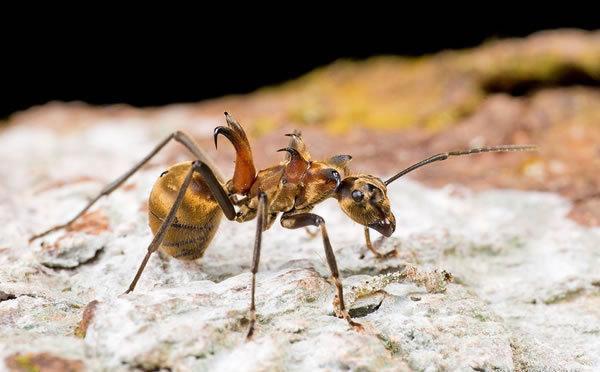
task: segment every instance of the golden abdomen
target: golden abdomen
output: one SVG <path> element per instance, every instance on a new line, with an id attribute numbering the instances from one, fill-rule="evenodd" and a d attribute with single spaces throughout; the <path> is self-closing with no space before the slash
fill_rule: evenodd
<path id="1" fill-rule="evenodd" d="M 177 212 L 175 221 L 168 230 L 160 249 L 164 252 L 178 259 L 191 260 L 201 257 L 216 233 L 222 216 L 222 212 L 217 202 L 213 197 L 200 175 L 195 173 L 181 205 Z M 191 162 L 185 162 L 173 166 L 163 173 L 154 185 L 149 198 L 149 224 L 154 235 L 168 214 L 182 184 L 191 167 Z"/>

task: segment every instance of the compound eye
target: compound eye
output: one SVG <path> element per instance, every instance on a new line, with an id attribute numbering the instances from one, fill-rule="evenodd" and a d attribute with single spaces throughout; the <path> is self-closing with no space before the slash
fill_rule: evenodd
<path id="1" fill-rule="evenodd" d="M 352 197 L 355 202 L 360 202 L 363 200 L 364 196 L 363 192 L 362 192 L 358 190 L 354 190 L 352 193 Z"/>
<path id="2" fill-rule="evenodd" d="M 333 177 L 337 180 L 341 180 L 339 179 L 341 178 L 339 173 L 335 170 L 333 170 L 332 173 Z"/>

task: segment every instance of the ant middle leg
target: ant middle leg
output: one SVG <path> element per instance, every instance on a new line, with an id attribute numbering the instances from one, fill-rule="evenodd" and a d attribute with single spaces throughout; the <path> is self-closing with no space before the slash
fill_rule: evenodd
<path id="1" fill-rule="evenodd" d="M 189 150 L 194 156 L 194 158 L 199 160 L 210 168 L 218 180 L 222 182 L 223 178 L 206 154 L 200 148 L 190 136 L 180 130 L 172 133 L 162 141 L 147 155 L 124 174 L 103 188 L 100 193 L 90 200 L 85 207 L 78 212 L 74 217 L 67 222 L 50 228 L 43 232 L 33 235 L 29 240 L 29 242 L 44 236 L 52 232 L 68 227 L 86 212 L 101 198 L 110 194 L 134 174 L 151 159 L 172 140 L 177 141 Z"/>
<path id="2" fill-rule="evenodd" d="M 280 221 L 281 225 L 286 228 L 293 229 L 309 226 L 314 226 L 320 229 L 327 261 L 329 267 L 337 290 L 337 297 L 339 308 L 338 316 L 345 319 L 354 329 L 359 330 L 363 329 L 362 325 L 352 320 L 345 306 L 342 284 L 336 260 L 328 235 L 324 219 L 320 216 L 312 213 L 302 213 L 294 215 L 283 215 Z"/>
<path id="3" fill-rule="evenodd" d="M 250 323 L 246 339 L 250 339 L 254 333 L 256 320 L 255 295 L 256 279 L 256 275 L 258 271 L 261 249 L 262 237 L 262 233 L 265 229 L 267 221 L 268 205 L 267 195 L 263 191 L 259 195 L 259 203 L 258 207 L 256 231 L 252 264 L 251 274 L 252 272 L 251 292 L 250 315 Z"/>

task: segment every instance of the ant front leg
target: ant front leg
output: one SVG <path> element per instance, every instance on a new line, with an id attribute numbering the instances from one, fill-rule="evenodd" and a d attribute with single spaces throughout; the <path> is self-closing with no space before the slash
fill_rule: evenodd
<path id="1" fill-rule="evenodd" d="M 369 227 L 365 226 L 364 229 L 364 233 L 366 245 L 369 250 L 379 259 L 384 259 L 396 256 L 398 255 L 397 251 L 394 249 L 384 254 L 380 253 L 372 242 L 370 236 L 370 232 Z M 379 240 L 374 244 L 376 244 L 381 240 Z M 379 238 L 383 240 L 383 237 Z"/>
<path id="2" fill-rule="evenodd" d="M 254 333 L 256 320 L 255 295 L 256 277 L 258 270 L 260 258 L 262 237 L 262 233 L 265 229 L 267 219 L 268 205 L 267 195 L 262 191 L 259 195 L 259 202 L 257 216 L 257 221 L 255 241 L 253 254 L 252 267 L 251 271 L 252 275 L 251 290 L 250 317 L 250 323 L 247 335 L 248 341 Z"/>
<path id="3" fill-rule="evenodd" d="M 31 242 L 52 232 L 68 227 L 79 218 L 87 211 L 102 197 L 110 194 L 134 174 L 172 140 L 178 142 L 188 149 L 193 154 L 195 158 L 199 160 L 210 168 L 214 170 L 215 176 L 218 180 L 222 182 L 223 178 L 213 165 L 209 158 L 200 148 L 190 136 L 180 131 L 175 131 L 157 145 L 153 150 L 134 166 L 124 174 L 103 188 L 98 195 L 91 199 L 85 207 L 81 210 L 70 220 L 63 224 L 57 225 L 41 233 L 33 235 L 28 241 Z"/>
<path id="4" fill-rule="evenodd" d="M 328 235 L 324 219 L 318 215 L 310 213 L 299 213 L 301 214 L 289 215 L 284 214 L 281 218 L 280 222 L 283 227 L 290 229 L 295 229 L 310 226 L 314 226 L 319 228 L 323 239 L 323 243 L 327 261 L 329 267 L 337 290 L 337 295 L 339 303 L 339 316 L 345 319 L 354 329 L 359 330 L 363 329 L 362 325 L 352 320 L 345 306 L 343 292 L 343 288 L 336 260 Z"/>

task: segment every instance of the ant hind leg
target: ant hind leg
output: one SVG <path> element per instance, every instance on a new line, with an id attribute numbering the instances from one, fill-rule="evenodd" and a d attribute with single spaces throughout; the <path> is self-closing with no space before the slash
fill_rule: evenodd
<path id="1" fill-rule="evenodd" d="M 257 215 L 257 223 L 254 248 L 252 266 L 251 298 L 250 311 L 250 323 L 247 335 L 247 340 L 251 339 L 252 335 L 254 334 L 256 319 L 255 296 L 256 279 L 260 258 L 262 238 L 262 233 L 267 224 L 267 209 L 268 203 L 266 193 L 261 193 L 259 196 L 259 203 Z"/>
<path id="2" fill-rule="evenodd" d="M 151 159 L 172 140 L 177 141 L 189 150 L 194 156 L 197 159 L 208 166 L 212 171 L 217 179 L 221 182 L 223 178 L 214 166 L 211 161 L 190 136 L 181 131 L 177 131 L 172 133 L 157 145 L 153 150 L 134 166 L 121 176 L 103 188 L 100 193 L 90 200 L 85 207 L 78 212 L 74 217 L 67 222 L 59 225 L 54 226 L 40 233 L 34 235 L 28 240 L 31 242 L 52 232 L 68 227 L 79 218 L 83 215 L 101 198 L 110 194 L 134 174 Z"/>

